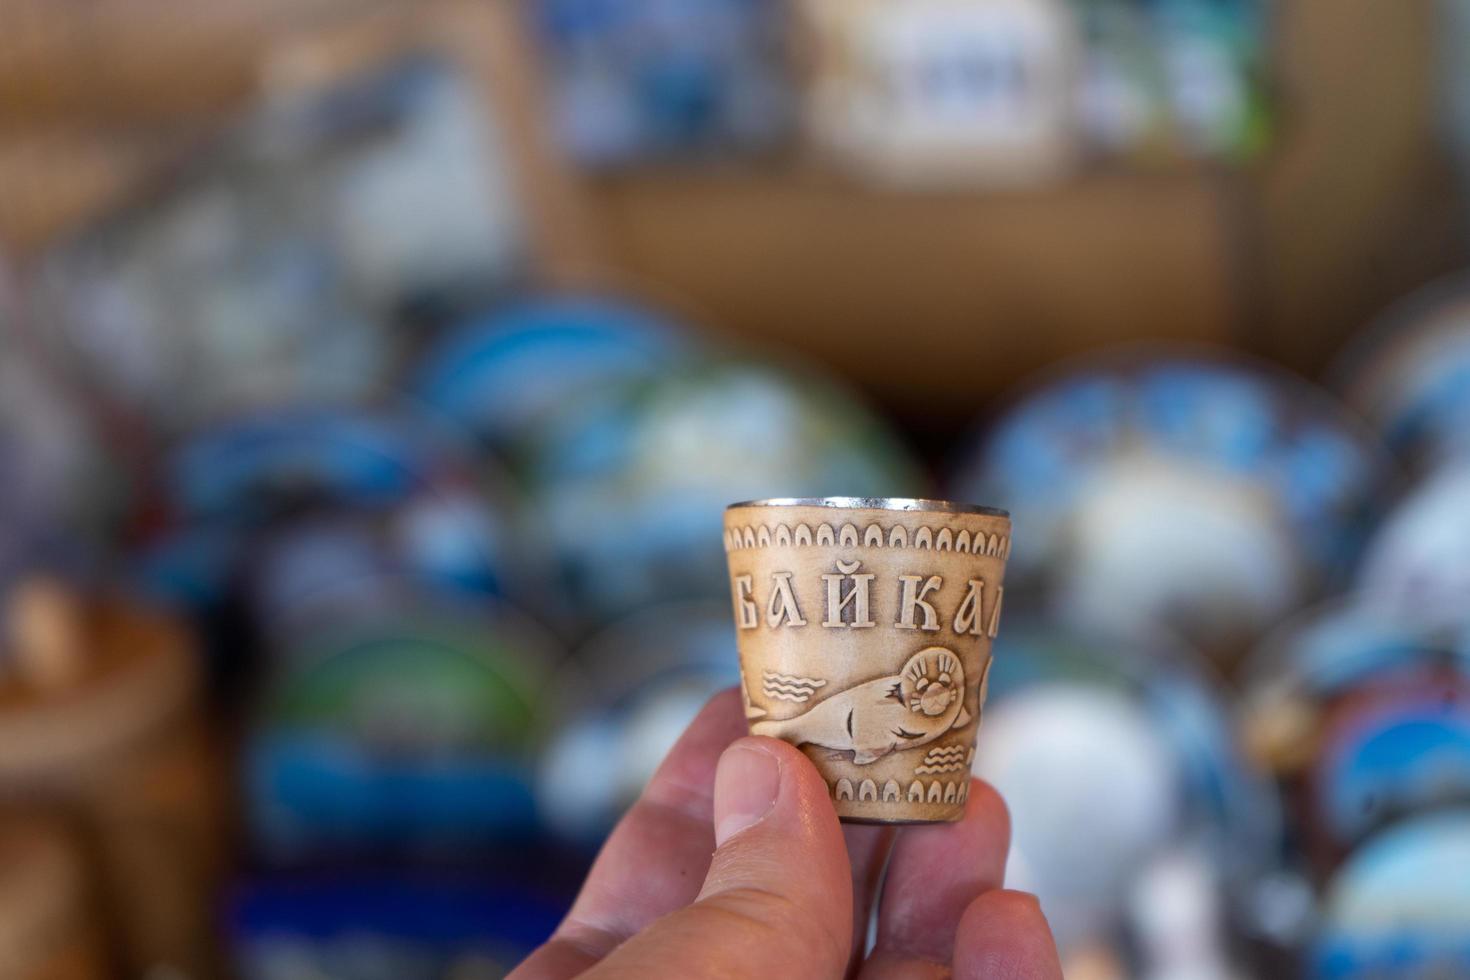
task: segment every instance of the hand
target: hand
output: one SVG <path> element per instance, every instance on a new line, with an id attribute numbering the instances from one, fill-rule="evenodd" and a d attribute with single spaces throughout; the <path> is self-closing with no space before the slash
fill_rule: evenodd
<path id="1" fill-rule="evenodd" d="M 552 938 L 510 975 L 516 980 L 562 980 L 566 978 L 838 978 L 854 974 L 862 980 L 924 980 L 941 977 L 1058 980 L 1062 972 L 1048 926 L 1033 896 L 1000 888 L 1010 832 L 1007 811 L 995 790 L 977 779 L 972 786 L 962 822 L 906 828 L 839 824 L 822 777 L 800 751 L 774 738 L 747 737 L 739 696 L 733 689 L 714 698 L 690 726 L 602 849 L 576 902 Z M 876 900 L 880 904 L 875 947 L 864 957 L 870 910 Z M 880 901 L 877 890 L 886 861 L 887 873 Z"/>

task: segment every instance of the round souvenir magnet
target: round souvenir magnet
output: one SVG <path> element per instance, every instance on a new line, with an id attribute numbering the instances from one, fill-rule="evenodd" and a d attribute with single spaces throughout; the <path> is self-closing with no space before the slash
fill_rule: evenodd
<path id="1" fill-rule="evenodd" d="M 1244 741 L 1256 761 L 1283 777 L 1295 776 L 1318 762 L 1326 748 L 1326 731 L 1342 704 L 1371 697 L 1374 693 L 1445 685 L 1461 689 L 1470 678 L 1470 636 L 1453 630 L 1430 629 L 1421 621 L 1392 616 L 1363 597 L 1348 597 L 1328 602 L 1285 622 L 1264 639 L 1245 669 L 1239 724 Z"/>
<path id="2" fill-rule="evenodd" d="M 442 491 L 414 493 L 391 507 L 368 511 L 346 507 L 328 507 L 255 525 L 219 519 L 172 527 L 141 548 L 134 558 L 135 579 L 149 596 L 185 610 L 207 612 L 232 599 L 243 601 L 255 619 L 267 621 L 283 618 L 295 602 L 316 592 L 363 586 L 362 596 L 372 596 L 374 582 L 388 578 L 441 598 L 501 596 L 521 579 L 510 580 L 513 546 L 504 512 L 487 506 L 480 495 L 447 488 Z"/>
<path id="3" fill-rule="evenodd" d="M 1263 81 L 1269 54 L 1265 47 L 1268 35 L 1261 5 L 1254 2 L 1208 3 L 1197 0 L 1161 0 L 1143 5 L 1122 0 L 1098 0 L 1076 8 L 1084 32 L 1085 52 L 1077 83 L 1079 122 L 1092 154 L 1144 165 L 1173 163 L 1190 158 L 1237 160 L 1250 157 L 1262 148 L 1269 131 L 1270 113 Z"/>
<path id="4" fill-rule="evenodd" d="M 378 413 L 346 413 L 325 409 L 306 408 L 259 413 L 208 429 L 186 443 L 172 456 L 168 473 L 170 502 L 181 519 L 229 518 L 236 521 L 260 520 L 304 507 L 337 504 L 369 508 L 391 505 L 447 476 L 444 457 L 430 431 L 424 431 L 405 418 Z"/>
<path id="5" fill-rule="evenodd" d="M 678 3 L 609 4 L 598 0 L 539 0 L 534 6 L 535 22 L 552 81 L 549 97 L 553 124 L 563 146 L 582 164 L 603 167 L 671 157 L 709 157 L 768 149 L 785 134 L 790 118 L 790 95 L 784 55 L 787 21 L 784 5 L 774 0 L 688 0 Z"/>
<path id="6" fill-rule="evenodd" d="M 1196 0 L 1161 0 L 1147 5 L 1171 117 L 1172 133 L 1179 155 L 1229 160 L 1246 158 L 1263 147 L 1269 120 L 1263 81 L 1270 53 L 1264 49 L 1268 30 L 1264 5 L 1254 0 L 1218 3 Z"/>
<path id="7" fill-rule="evenodd" d="M 1309 964 L 1313 976 L 1327 980 L 1365 980 L 1382 977 L 1457 977 L 1470 974 L 1470 809 L 1454 808 L 1424 814 L 1389 828 L 1356 850 L 1327 886 L 1319 930 L 1310 952 Z"/>
<path id="8" fill-rule="evenodd" d="M 1470 455 L 1470 340 L 1470 279 L 1458 277 L 1432 284 L 1398 303 L 1341 356 L 1338 367 L 1338 385 L 1349 404 L 1367 419 L 1372 427 L 1400 458 L 1421 473 Z"/>
<path id="9" fill-rule="evenodd" d="M 738 660 L 731 631 L 729 605 L 722 602 L 695 601 L 660 604 L 641 611 L 600 632 L 578 649 L 551 687 L 562 693 L 557 731 L 541 754 L 537 786 L 538 803 L 545 822 L 562 836 L 581 842 L 598 842 L 633 801 L 688 724 L 712 695 L 739 683 Z"/>
<path id="10" fill-rule="evenodd" d="M 910 455 L 886 425 L 851 394 L 819 376 L 742 362 L 705 362 L 656 381 L 630 385 L 568 404 L 529 440 L 535 454 L 528 467 L 530 510 L 526 539 L 546 542 L 557 561 L 558 589 L 574 620 L 600 622 L 658 599 L 723 597 L 729 594 L 720 526 L 724 507 L 733 500 L 824 494 L 840 486 L 845 494 L 871 496 L 912 495 L 921 479 Z"/>
<path id="11" fill-rule="evenodd" d="M 1366 549 L 1357 577 L 1357 587 L 1365 602 L 1384 614 L 1427 626 L 1470 627 L 1470 606 L 1464 601 L 1470 586 L 1470 509 L 1466 505 L 1470 491 L 1470 456 L 1465 461 L 1447 465 L 1431 474 L 1409 492 L 1381 524 Z"/>
<path id="12" fill-rule="evenodd" d="M 390 580 L 396 588 L 409 587 L 428 596 L 467 600 L 505 594 L 511 550 L 503 517 L 485 506 L 479 497 L 461 492 L 416 493 L 394 508 L 376 513 L 331 510 L 286 521 L 258 532 L 241 555 L 241 585 L 253 614 L 268 622 L 287 616 L 293 606 L 319 594 L 356 595 L 361 608 L 369 611 L 379 585 Z"/>
<path id="13" fill-rule="evenodd" d="M 1324 752 L 1324 736 L 1335 706 L 1359 693 L 1429 684 L 1461 682 L 1470 676 L 1470 647 L 1461 633 L 1429 628 L 1422 622 L 1390 615 L 1363 596 L 1351 596 L 1331 601 L 1288 620 L 1264 639 L 1243 670 L 1239 728 L 1255 760 L 1284 778 L 1302 772 Z"/>
<path id="14" fill-rule="evenodd" d="M 805 123 L 813 142 L 833 161 L 872 180 L 905 187 L 1033 184 L 1059 178 L 1074 162 L 1077 139 L 1073 70 L 1081 55 L 1075 22 L 1067 5 L 1056 0 L 910 0 L 900 5 L 873 0 L 802 0 L 797 6 L 808 39 Z"/>
<path id="15" fill-rule="evenodd" d="M 454 330 L 429 353 L 418 371 L 416 389 L 423 399 L 490 446 L 507 447 L 525 437 L 527 428 L 568 402 L 613 385 L 659 377 L 672 370 L 688 356 L 691 341 L 676 324 L 657 313 L 625 301 L 588 295 L 566 294 L 527 298 L 477 317 Z"/>
<path id="16" fill-rule="evenodd" d="M 1378 504 L 1385 479 L 1385 462 L 1345 415 L 1320 391 L 1265 367 L 1217 356 L 1133 353 L 1087 362 L 1035 387 L 1004 416 L 960 466 L 950 497 L 995 500 L 1011 507 L 1017 528 L 1009 586 L 1043 588 L 1066 613 L 1115 623 L 1154 622 L 1174 628 L 1210 654 L 1231 659 L 1254 636 L 1329 583 L 1340 580 L 1359 545 L 1362 523 Z"/>
<path id="17" fill-rule="evenodd" d="M 1321 751 L 1309 774 L 1314 830 L 1335 848 L 1345 849 L 1379 828 L 1403 816 L 1452 803 L 1470 804 L 1470 676 L 1445 676 L 1382 684 L 1357 693 L 1333 707 L 1323 731 Z"/>
<path id="18" fill-rule="evenodd" d="M 383 604 L 372 617 L 358 616 L 347 625 L 326 606 L 314 630 L 301 625 L 291 638 L 294 648 L 275 651 L 276 670 L 259 702 L 245 750 L 244 772 L 247 815 L 255 844 L 269 859 L 291 863 L 334 856 L 406 852 L 472 855 L 503 840 L 525 838 L 536 826 L 530 784 L 530 759 L 547 711 L 542 686 L 546 665 L 555 661 L 554 647 L 543 633 L 505 608 L 473 617 L 460 608 L 437 611 Z"/>
<path id="19" fill-rule="evenodd" d="M 1186 650 L 1159 638 L 1111 636 L 1095 631 L 1070 631 L 1012 621 L 997 643 L 982 737 L 974 761 L 974 773 L 996 785 L 1012 812 L 1014 832 L 1007 881 L 1037 893 L 1063 948 L 1082 948 L 1121 927 L 1119 897 L 1147 863 L 1181 840 L 1195 840 L 1211 857 L 1226 888 L 1241 888 L 1265 867 L 1279 836 L 1279 811 L 1269 786 L 1249 769 L 1235 747 L 1215 686 Z M 1079 837 L 1075 828 L 1084 822 L 1090 831 Z"/>
<path id="20" fill-rule="evenodd" d="M 1085 46 L 1077 77 L 1077 124 L 1091 155 L 1140 161 L 1160 154 L 1168 144 L 1168 106 L 1146 10 L 1140 5 L 1120 0 L 1103 0 L 1076 8 Z"/>
<path id="21" fill-rule="evenodd" d="M 297 410 L 255 416 L 204 432 L 173 455 L 165 501 L 172 522 L 137 551 L 136 575 L 150 593 L 194 614 L 208 627 L 221 652 L 236 646 L 241 622 L 212 623 L 217 616 L 247 617 L 250 627 L 271 627 L 308 593 L 357 588 L 370 608 L 375 584 L 387 580 L 428 597 L 463 600 L 517 591 L 538 580 L 534 561 L 523 559 L 514 539 L 514 499 L 494 468 L 463 453 L 413 416 Z"/>

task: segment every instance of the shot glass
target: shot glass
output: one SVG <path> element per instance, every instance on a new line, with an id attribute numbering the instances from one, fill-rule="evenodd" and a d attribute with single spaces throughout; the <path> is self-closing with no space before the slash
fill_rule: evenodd
<path id="1" fill-rule="evenodd" d="M 970 770 L 1003 597 L 1003 575 L 1012 532 L 1007 512 L 991 508 L 919 499 L 827 497 L 758 500 L 729 506 L 724 523 L 746 718 L 752 734 L 779 737 L 799 747 L 821 771 L 842 821 L 867 823 L 928 823 L 960 820 L 968 794 Z"/>

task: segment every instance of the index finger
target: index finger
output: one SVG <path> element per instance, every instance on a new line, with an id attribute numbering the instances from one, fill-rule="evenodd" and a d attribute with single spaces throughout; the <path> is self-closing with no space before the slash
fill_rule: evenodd
<path id="1" fill-rule="evenodd" d="M 653 921 L 694 901 L 704 881 L 715 846 L 712 820 L 714 775 L 719 756 L 728 745 L 747 732 L 739 692 L 733 688 L 712 697 L 668 754 L 634 805 L 621 820 L 601 850 L 573 906 L 552 937 L 511 975 L 518 980 L 561 980 L 583 972 Z"/>
<path id="2" fill-rule="evenodd" d="M 961 822 L 906 828 L 895 845 L 880 903 L 876 945 L 860 976 L 866 980 L 895 977 L 948 976 L 962 914 L 976 897 L 1002 885 L 1010 834 L 1009 815 L 998 793 L 984 781 L 973 779 Z"/>

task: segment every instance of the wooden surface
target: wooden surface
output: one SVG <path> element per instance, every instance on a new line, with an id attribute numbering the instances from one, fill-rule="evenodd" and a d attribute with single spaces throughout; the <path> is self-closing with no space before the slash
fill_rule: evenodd
<path id="1" fill-rule="evenodd" d="M 203 5 L 167 0 L 0 0 L 0 189 L 0 247 L 24 256 L 137 197 L 229 124 L 246 105 L 270 87 L 308 81 L 300 76 L 318 72 L 327 53 L 340 58 L 360 53 L 365 34 L 399 33 L 409 19 L 403 4 L 366 0 L 217 0 Z"/>
<path id="2" fill-rule="evenodd" d="M 1465 214 L 1440 139 L 1435 87 L 1437 32 L 1434 3 L 1420 0 L 1385 5 L 1371 0 L 1295 0 L 1278 6 L 1281 50 L 1278 73 L 1282 126 L 1278 142 L 1258 178 L 1252 220 L 1259 221 L 1259 244 L 1252 254 L 1260 305 L 1257 319 L 1244 325 L 1252 346 L 1301 370 L 1314 373 L 1329 363 L 1345 339 L 1402 294 L 1466 263 Z"/>
<path id="3" fill-rule="evenodd" d="M 1074 180 L 1052 190 L 1003 194 L 899 194 L 863 189 L 843 180 L 799 173 L 760 175 L 647 175 L 605 181 L 590 187 L 612 262 L 621 273 L 672 294 L 709 322 L 743 337 L 787 345 L 848 372 L 902 408 L 950 412 L 974 409 L 978 397 L 1002 392 L 1020 377 L 1070 353 L 1123 338 L 1226 341 L 1231 329 L 1232 258 L 1221 212 L 1225 200 L 1217 181 L 1201 175 L 1102 175 Z"/>
<path id="4" fill-rule="evenodd" d="M 146 130 L 106 133 L 73 124 L 34 129 L 8 139 L 0 133 L 0 245 L 21 254 L 43 248 L 67 229 L 78 227 L 115 208 L 152 182 L 198 143 L 198 134 L 171 129 Z"/>
<path id="5" fill-rule="evenodd" d="M 258 91 L 263 61 L 280 40 L 349 20 L 359 20 L 410 7 L 401 0 L 0 0 L 0 132 L 38 125 L 87 123 L 95 127 L 144 126 L 190 118 L 210 120 L 225 106 L 237 105 Z"/>
<path id="6" fill-rule="evenodd" d="M 112 975 L 94 912 L 92 890 L 86 879 L 84 850 L 63 817 L 55 812 L 25 810 L 0 812 L 0 975 L 13 980 L 91 980 Z"/>
<path id="7" fill-rule="evenodd" d="M 108 924 L 130 976 L 170 973 L 198 978 L 218 977 L 209 896 L 218 883 L 224 860 L 222 768 L 204 725 L 199 700 L 199 656 L 189 635 L 174 621 L 115 601 L 98 602 L 82 624 L 89 663 L 72 688 L 38 692 L 16 677 L 0 679 L 0 804 L 44 802 L 71 815 L 85 839 L 95 861 Z"/>

